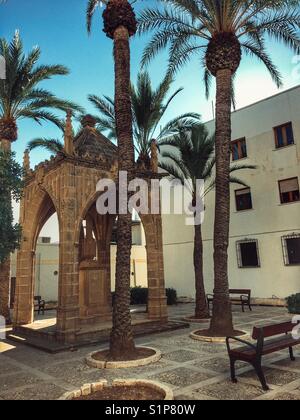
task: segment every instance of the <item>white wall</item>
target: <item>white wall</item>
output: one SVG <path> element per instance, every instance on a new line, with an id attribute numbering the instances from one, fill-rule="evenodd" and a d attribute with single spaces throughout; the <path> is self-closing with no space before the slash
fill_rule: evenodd
<path id="1" fill-rule="evenodd" d="M 253 210 L 242 212 L 236 212 L 234 190 L 242 188 L 238 186 L 231 186 L 231 214 L 229 260 L 229 278 L 231 288 L 251 288 L 255 297 L 271 297 L 275 295 L 281 298 L 300 291 L 300 266 L 284 266 L 281 237 L 293 233 L 300 233 L 300 202 L 282 205 L 280 201 L 278 181 L 298 176 L 300 183 L 300 87 L 298 87 L 233 113 L 232 118 L 233 131 L 232 140 L 246 136 L 248 154 L 248 158 L 237 162 L 258 165 L 256 170 L 239 171 L 239 176 L 251 186 L 253 205 Z M 194 296 L 193 247 L 193 231 L 191 227 L 186 227 L 182 216 L 163 216 L 164 245 L 166 282 L 168 286 L 176 287 L 180 296 Z M 203 227 L 205 275 L 207 292 L 213 292 L 213 240 L 214 218 L 214 191 L 206 197 L 206 209 Z M 261 268 L 245 269 L 238 268 L 236 248 L 236 241 L 247 239 L 258 239 L 261 264 Z M 292 120 L 296 145 L 279 150 L 275 149 L 273 127 L 283 124 Z M 208 122 L 208 129 L 213 132 L 214 122 Z"/>

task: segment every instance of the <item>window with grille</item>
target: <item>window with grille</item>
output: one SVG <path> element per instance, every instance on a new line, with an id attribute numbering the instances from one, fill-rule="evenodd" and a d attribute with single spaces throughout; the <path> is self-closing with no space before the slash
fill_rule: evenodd
<path id="1" fill-rule="evenodd" d="M 237 244 L 237 249 L 238 267 L 241 268 L 256 268 L 260 267 L 260 261 L 258 245 L 258 241 L 256 240 L 246 240 L 242 241 L 238 241 Z"/>
<path id="2" fill-rule="evenodd" d="M 292 123 L 290 122 L 279 126 L 278 126 L 274 128 L 275 140 L 276 148 L 281 148 L 294 144 L 294 137 Z"/>
<path id="3" fill-rule="evenodd" d="M 234 161 L 242 159 L 247 157 L 247 149 L 246 140 L 245 138 L 241 138 L 232 142 L 232 160 Z"/>
<path id="4" fill-rule="evenodd" d="M 295 265 L 300 265 L 300 234 L 292 234 L 294 235 L 290 235 L 282 237 L 282 241 L 284 260 L 286 266 Z"/>
<path id="5" fill-rule="evenodd" d="M 300 200 L 299 183 L 297 177 L 289 179 L 280 181 L 279 182 L 279 187 L 281 203 L 283 204 L 288 203 L 295 202 Z"/>
<path id="6" fill-rule="evenodd" d="M 253 208 L 252 204 L 252 200 L 251 189 L 249 188 L 243 188 L 245 189 L 236 190 L 235 193 L 236 203 L 236 207 L 237 211 L 240 211 L 249 210 Z"/>

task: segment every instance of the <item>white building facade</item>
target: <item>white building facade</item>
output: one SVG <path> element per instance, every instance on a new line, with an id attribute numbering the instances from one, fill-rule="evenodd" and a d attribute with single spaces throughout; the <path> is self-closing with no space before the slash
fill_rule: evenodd
<path id="1" fill-rule="evenodd" d="M 248 189 L 235 185 L 231 185 L 231 214 L 229 260 L 229 279 L 231 288 L 252 289 L 252 296 L 259 298 L 268 298 L 277 297 L 283 299 L 289 295 L 300 291 L 300 196 L 299 192 L 300 176 L 300 86 L 294 88 L 239 110 L 232 114 L 232 160 L 237 164 L 255 164 L 257 169 L 240 171 L 237 176 L 250 185 Z M 167 285 L 176 288 L 180 296 L 194 297 L 193 240 L 193 227 L 186 226 L 182 216 L 163 216 L 165 270 Z M 203 226 L 204 250 L 204 269 L 207 292 L 213 292 L 213 240 L 215 191 L 206 196 L 206 208 Z M 214 120 L 206 124 L 212 134 L 214 130 Z"/>

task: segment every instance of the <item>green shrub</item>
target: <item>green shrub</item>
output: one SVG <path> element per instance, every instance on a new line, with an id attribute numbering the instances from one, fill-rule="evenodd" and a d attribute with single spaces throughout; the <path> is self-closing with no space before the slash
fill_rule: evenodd
<path id="1" fill-rule="evenodd" d="M 146 305 L 148 300 L 148 288 L 136 287 L 135 288 L 131 288 L 131 305 Z"/>
<path id="2" fill-rule="evenodd" d="M 139 287 L 135 287 L 130 289 L 131 297 L 131 305 L 147 305 L 148 301 L 148 288 Z M 175 289 L 169 288 L 170 289 L 166 289 L 167 303 L 169 306 L 178 304 L 177 303 L 177 292 Z M 115 293 L 115 292 L 112 293 L 112 299 L 114 303 Z"/>
<path id="3" fill-rule="evenodd" d="M 292 295 L 291 296 L 287 298 L 287 302 L 289 313 L 294 314 L 300 314 L 300 293 Z"/>
<path id="4" fill-rule="evenodd" d="M 176 290 L 172 288 L 167 288 L 169 289 L 166 289 L 167 300 L 167 304 L 170 306 L 178 304 L 177 303 L 177 292 Z"/>

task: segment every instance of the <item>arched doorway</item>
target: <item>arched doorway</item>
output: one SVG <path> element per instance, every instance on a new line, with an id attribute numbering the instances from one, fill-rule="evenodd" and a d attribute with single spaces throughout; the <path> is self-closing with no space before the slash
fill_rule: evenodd
<path id="1" fill-rule="evenodd" d="M 21 207 L 21 221 L 23 232 L 22 242 L 17 255 L 17 274 L 14 313 L 14 322 L 19 325 L 26 324 L 31 324 L 34 320 L 34 298 L 38 289 L 36 281 L 37 269 L 36 248 L 37 250 L 38 239 L 43 228 L 47 223 L 57 212 L 56 205 L 48 193 L 42 190 L 37 190 L 32 198 L 30 212 L 26 210 L 26 215 Z M 57 216 L 57 224 L 59 225 L 59 217 Z"/>
<path id="2" fill-rule="evenodd" d="M 47 221 L 44 225 L 37 240 L 35 251 L 35 268 L 34 295 L 41 297 L 42 300 L 46 302 L 47 310 L 45 314 L 38 314 L 36 310 L 34 314 L 34 319 L 56 318 L 56 310 L 58 302 L 59 278 L 59 227 L 57 213 L 55 212 Z"/>

